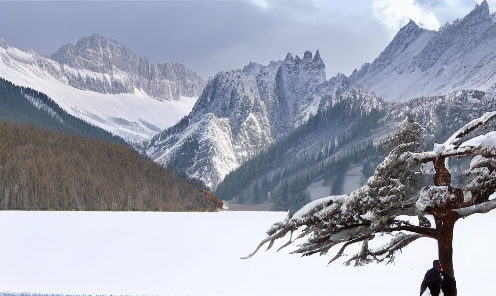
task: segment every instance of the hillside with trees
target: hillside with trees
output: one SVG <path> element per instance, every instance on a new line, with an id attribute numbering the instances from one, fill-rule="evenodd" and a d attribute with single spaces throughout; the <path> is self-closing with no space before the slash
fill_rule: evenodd
<path id="1" fill-rule="evenodd" d="M 319 112 L 286 138 L 277 142 L 267 150 L 254 157 L 226 176 L 215 192 L 220 199 L 229 201 L 233 204 L 274 204 L 277 209 L 296 211 L 311 200 L 329 195 L 347 194 L 364 184 L 368 177 L 372 176 L 375 168 L 387 155 L 391 149 L 386 140 L 400 128 L 405 118 L 409 117 L 422 125 L 423 150 L 432 150 L 435 142 L 444 142 L 448 136 L 468 122 L 481 116 L 485 112 L 494 110 L 494 94 L 477 91 L 457 91 L 445 96 L 425 97 L 402 103 L 385 102 L 373 95 L 355 89 L 341 93 L 336 99 L 338 101 L 327 109 Z M 348 173 L 354 168 L 358 167 L 362 176 L 360 185 L 351 189 L 346 187 Z M 310 190 L 315 183 L 328 192 L 320 196 L 311 196 Z M 456 176 L 463 174 L 458 164 L 453 164 L 452 169 Z"/>
<path id="2" fill-rule="evenodd" d="M 0 121 L 5 121 L 15 123 L 22 125 L 28 125 L 59 133 L 70 134 L 89 138 L 106 140 L 106 141 L 125 144 L 124 140 L 102 129 L 88 123 L 67 113 L 61 107 L 45 94 L 29 88 L 17 86 L 6 80 L 0 78 Z"/>
<path id="3" fill-rule="evenodd" d="M 0 122 L 0 210 L 50 210 L 117 211 L 213 211 L 222 206 L 222 202 L 193 182 L 175 176 L 162 167 L 143 157 L 129 147 L 104 141 L 45 131 L 29 126 L 23 126 L 7 122 Z"/>

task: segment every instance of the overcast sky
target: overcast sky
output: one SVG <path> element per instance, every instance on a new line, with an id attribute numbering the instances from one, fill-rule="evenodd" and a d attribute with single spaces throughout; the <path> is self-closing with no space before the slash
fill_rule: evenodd
<path id="1" fill-rule="evenodd" d="M 44 56 L 48 56 L 64 44 L 71 43 L 75 44 L 79 38 L 97 33 L 116 40 L 133 50 L 141 57 L 147 57 L 154 62 L 179 62 L 206 78 L 218 72 L 240 68 L 252 61 L 266 65 L 272 60 L 282 60 L 288 52 L 301 57 L 306 49 L 315 52 L 318 48 L 326 65 L 328 78 L 340 72 L 347 75 L 366 62 L 372 62 L 387 45 L 399 29 L 411 19 L 427 28 L 436 30 L 444 23 L 466 15 L 480 0 L 256 0 L 220 1 L 152 1 L 148 2 L 134 1 L 58 1 L 52 2 L 36 1 L 32 2 L 0 0 L 0 36 L 10 45 L 24 50 L 32 49 Z M 496 0 L 488 0 L 490 9 L 496 8 Z"/>

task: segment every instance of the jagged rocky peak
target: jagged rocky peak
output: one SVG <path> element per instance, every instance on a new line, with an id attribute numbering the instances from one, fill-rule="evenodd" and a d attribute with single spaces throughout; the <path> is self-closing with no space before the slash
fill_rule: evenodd
<path id="1" fill-rule="evenodd" d="M 322 59 L 318 50 L 316 52 L 314 57 L 312 53 L 312 52 L 307 50 L 304 54 L 303 59 L 301 59 L 297 54 L 295 58 L 294 59 L 290 52 L 287 54 L 285 60 L 283 60 L 287 63 L 293 63 L 297 65 L 303 65 L 303 67 L 307 69 L 324 70 L 325 68 L 325 64 Z"/>
<path id="2" fill-rule="evenodd" d="M 246 75 L 255 75 L 259 73 L 263 66 L 257 63 L 251 62 L 243 68 L 243 73 Z"/>
<path id="3" fill-rule="evenodd" d="M 481 17 L 489 17 L 490 15 L 489 10 L 489 6 L 486 0 L 484 0 L 481 4 L 477 4 L 473 10 L 466 16 L 467 18 L 476 16 Z"/>
<path id="4" fill-rule="evenodd" d="M 401 28 L 399 32 L 397 33 L 400 34 L 401 32 L 408 31 L 421 29 L 416 23 L 416 22 L 410 19 L 408 23 L 408 24 Z"/>
<path id="5" fill-rule="evenodd" d="M 474 9 L 459 22 L 463 26 L 476 26 L 481 23 L 488 21 L 492 21 L 492 16 L 490 15 L 488 2 L 484 0 L 481 4 L 476 5 Z"/>
<path id="6" fill-rule="evenodd" d="M 319 50 L 316 50 L 316 53 L 313 59 L 314 62 L 320 62 L 322 60 L 320 54 Z"/>
<path id="7" fill-rule="evenodd" d="M 477 4 L 473 10 L 463 18 L 458 18 L 452 21 L 447 21 L 437 32 L 448 32 L 451 30 L 458 30 L 458 25 L 465 26 L 475 26 L 479 23 L 491 20 L 491 21 L 495 22 L 496 13 L 490 14 L 489 9 L 489 5 L 488 7 L 487 1 L 483 1 L 481 4 Z"/>
<path id="8" fill-rule="evenodd" d="M 269 146 L 306 122 L 309 118 L 317 113 L 326 86 L 325 67 L 318 51 L 314 54 L 307 50 L 302 59 L 289 53 L 284 60 L 272 61 L 267 65 L 251 63 L 242 69 L 220 72 L 210 79 L 187 119 L 161 134 L 151 141 L 147 149 L 147 155 L 164 165 L 172 167 L 178 172 L 184 173 L 191 177 L 199 178 L 214 189 L 227 173 L 260 152 L 266 150 Z M 201 167 L 184 158 L 194 154 L 196 158 L 209 163 L 208 167 Z"/>
<path id="9" fill-rule="evenodd" d="M 320 54 L 319 50 L 317 50 L 313 59 L 313 63 L 316 64 L 317 68 L 321 69 L 325 69 L 325 65 L 320 55 Z"/>
<path id="10" fill-rule="evenodd" d="M 311 60 L 312 58 L 312 52 L 311 52 L 307 50 L 308 51 L 305 51 L 303 59 L 306 60 Z"/>
<path id="11" fill-rule="evenodd" d="M 359 70 L 355 70 L 349 77 L 351 83 L 355 83 L 364 77 L 377 74 L 388 66 L 422 35 L 431 31 L 421 28 L 412 19 L 406 25 L 401 28 L 389 44 L 374 61 L 373 63 L 365 63 Z"/>
<path id="12" fill-rule="evenodd" d="M 390 43 L 386 48 L 379 56 L 374 63 L 385 65 L 389 64 L 391 61 L 399 55 L 410 45 L 423 33 L 427 31 L 427 30 L 420 27 L 411 19 L 408 24 L 401 28 Z"/>
<path id="13" fill-rule="evenodd" d="M 114 40 L 95 33 L 93 35 L 80 38 L 75 45 L 69 43 L 63 46 L 49 57 L 53 60 L 77 69 L 85 69 L 101 73 L 108 73 L 114 66 L 123 71 L 130 73 L 136 73 L 138 64 L 138 59 L 136 54 L 131 50 L 125 46 Z"/>

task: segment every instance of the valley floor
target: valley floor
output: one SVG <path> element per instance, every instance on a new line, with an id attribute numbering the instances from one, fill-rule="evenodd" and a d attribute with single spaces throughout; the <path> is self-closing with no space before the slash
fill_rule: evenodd
<path id="1" fill-rule="evenodd" d="M 417 295 L 424 274 L 437 254 L 436 244 L 430 239 L 420 239 L 407 247 L 397 255 L 395 263 L 388 265 L 370 265 L 363 267 L 346 267 L 337 262 L 326 266 L 332 255 L 301 258 L 285 249 L 277 253 L 277 246 L 268 252 L 261 251 L 251 259 L 243 260 L 238 259 L 252 252 L 272 223 L 285 219 L 285 212 L 254 212 L 226 211 L 214 213 L 154 213 L 132 212 L 20 212 L 2 211 L 0 217 L 0 291 L 15 293 L 82 295 L 227 295 L 231 296 L 242 295 L 377 295 L 386 296 Z M 472 216 L 455 224 L 454 261 L 459 295 L 483 296 L 496 295 L 496 287 L 493 281 L 496 275 L 496 210 L 486 214 Z"/>
<path id="2" fill-rule="evenodd" d="M 275 209 L 275 204 L 271 203 L 255 204 L 236 204 L 228 202 L 225 202 L 226 205 L 228 209 L 228 211 L 274 211 Z"/>

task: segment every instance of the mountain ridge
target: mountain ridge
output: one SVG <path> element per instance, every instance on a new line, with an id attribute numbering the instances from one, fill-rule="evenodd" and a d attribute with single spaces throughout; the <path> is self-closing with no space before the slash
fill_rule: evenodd
<path id="1" fill-rule="evenodd" d="M 147 155 L 165 166 L 174 165 L 173 170 L 204 181 L 213 190 L 227 174 L 278 141 L 283 139 L 318 113 L 327 111 L 342 101 L 341 95 L 349 96 L 355 88 L 393 103 L 404 102 L 421 97 L 444 96 L 454 92 L 467 90 L 487 92 L 496 85 L 496 27 L 489 13 L 487 2 L 483 2 L 462 19 L 446 25 L 439 31 L 426 30 L 411 21 L 400 30 L 389 44 L 373 62 L 365 64 L 348 77 L 340 73 L 326 81 L 325 74 L 325 65 L 318 51 L 313 58 L 311 51 L 306 51 L 302 58 L 287 53 L 285 60 L 273 61 L 267 66 L 251 63 L 242 69 L 222 72 L 211 78 L 188 118 L 188 123 L 180 126 L 185 129 L 182 134 L 176 128 L 173 135 L 165 131 L 150 141 L 147 150 Z M 215 129 L 222 140 L 218 141 L 207 133 Z M 195 124 L 204 127 L 202 132 L 190 127 Z M 198 161 L 184 159 L 183 155 L 191 155 Z M 198 166 L 200 162 L 209 163 L 205 166 Z"/>
<path id="2" fill-rule="evenodd" d="M 486 0 L 479 4 L 463 18 L 447 24 L 437 31 L 431 31 L 420 28 L 412 21 L 401 29 L 389 45 L 373 63 L 364 65 L 360 70 L 355 70 L 348 78 L 348 87 L 358 87 L 368 92 L 372 92 L 388 101 L 399 101 L 404 102 L 418 97 L 444 95 L 457 90 L 470 89 L 482 91 L 487 91 L 496 85 L 496 78 L 493 70 L 496 66 L 496 25 L 493 21 L 494 15 L 489 14 L 489 7 Z M 381 59 L 391 48 L 396 48 L 394 59 Z"/>
<path id="3" fill-rule="evenodd" d="M 190 114 L 173 128 L 165 131 L 156 136 L 150 141 L 146 152 L 148 156 L 177 173 L 185 173 L 191 177 L 200 179 L 214 189 L 226 174 L 261 151 L 265 150 L 273 143 L 304 123 L 317 112 L 322 100 L 321 88 L 325 85 L 325 65 L 317 50 L 315 56 L 307 50 L 302 58 L 288 54 L 284 60 L 274 61 L 265 66 L 254 63 L 249 64 L 242 69 L 220 72 L 210 79 Z M 193 159 L 184 159 L 184 155 L 192 155 Z"/>
<path id="4" fill-rule="evenodd" d="M 135 87 L 142 89 L 149 95 L 160 100 L 179 100 L 180 96 L 194 97 L 200 95 L 204 85 L 203 79 L 193 71 L 186 69 L 184 65 L 177 63 L 166 63 L 160 64 L 150 63 L 148 59 L 139 57 L 130 49 L 115 40 L 96 34 L 80 38 L 75 45 L 70 43 L 61 47 L 48 58 L 61 64 L 64 74 L 69 78 L 69 84 L 80 89 L 112 94 L 133 92 Z M 101 76 L 94 76 L 89 79 L 85 77 L 86 72 L 80 70 L 86 70 L 107 75 Z"/>
<path id="5" fill-rule="evenodd" d="M 189 113 L 197 98 L 181 96 L 179 101 L 171 100 L 158 100 L 141 89 L 136 85 L 120 83 L 120 77 L 129 82 L 133 77 L 117 69 L 112 73 L 111 69 L 105 73 L 94 72 L 89 70 L 78 70 L 39 55 L 33 50 L 22 51 L 9 45 L 2 39 L 0 46 L 0 77 L 16 85 L 33 89 L 47 95 L 69 114 L 101 128 L 113 134 L 122 138 L 133 145 L 140 145 L 154 135 L 178 122 L 183 116 Z M 110 91 L 105 91 L 106 87 L 112 87 L 120 88 L 132 87 L 132 92 L 119 92 L 114 94 Z M 80 86 L 75 88 L 75 82 L 81 82 Z M 111 76 L 117 79 L 112 80 Z"/>

